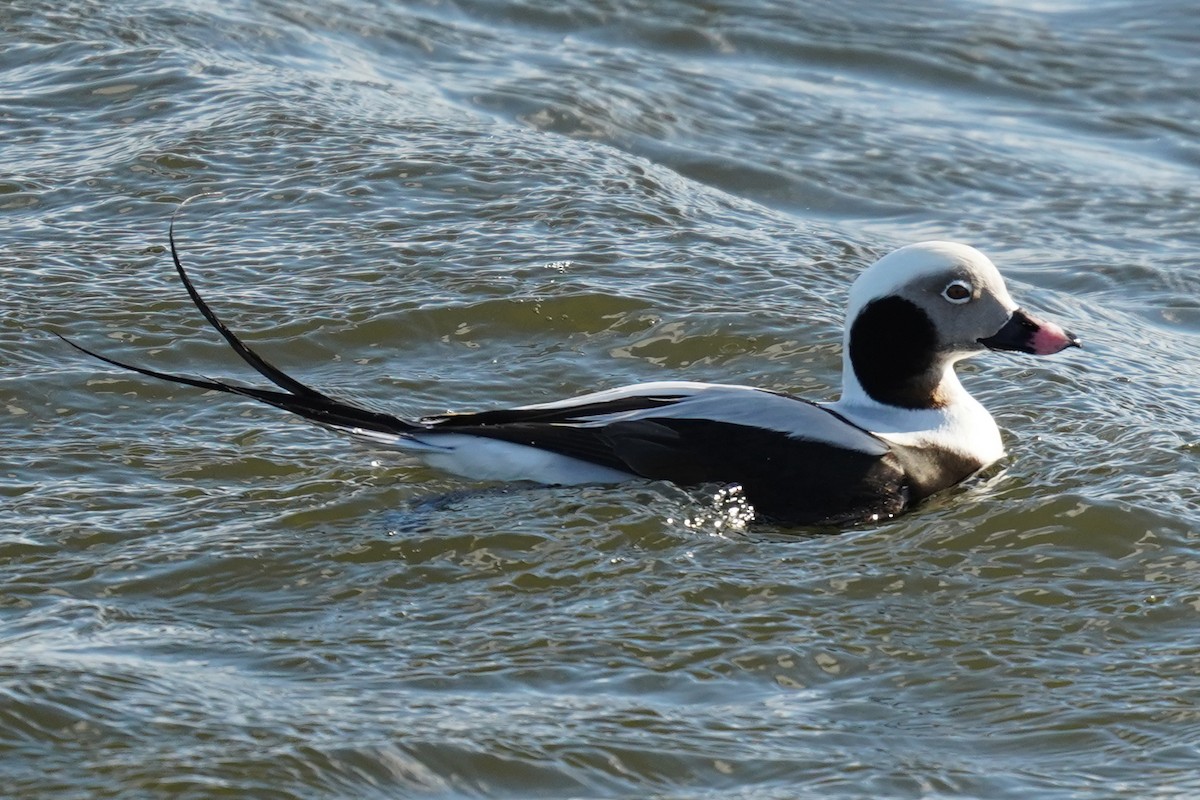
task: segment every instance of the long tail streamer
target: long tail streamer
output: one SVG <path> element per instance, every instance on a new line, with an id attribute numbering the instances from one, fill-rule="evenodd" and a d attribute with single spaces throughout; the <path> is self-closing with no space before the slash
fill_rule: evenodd
<path id="1" fill-rule="evenodd" d="M 175 221 L 183 207 L 202 194 L 186 199 L 173 213 L 169 227 L 170 254 L 180 279 L 193 302 L 207 320 L 245 362 L 283 391 L 242 386 L 211 378 L 199 378 L 163 372 L 131 364 L 94 352 L 59 334 L 59 338 L 77 350 L 108 364 L 151 377 L 194 387 L 244 396 L 297 414 L 315 422 L 346 430 L 358 429 L 394 435 L 423 428 L 393 415 L 375 411 L 331 397 L 293 378 L 260 356 L 227 327 L 198 292 L 182 264 L 174 236 Z"/>

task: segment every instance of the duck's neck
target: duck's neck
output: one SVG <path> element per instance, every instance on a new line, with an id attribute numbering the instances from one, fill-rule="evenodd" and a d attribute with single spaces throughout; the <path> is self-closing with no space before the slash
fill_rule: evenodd
<path id="1" fill-rule="evenodd" d="M 1003 456 L 1004 452 L 998 427 L 990 414 L 961 384 L 954 370 L 954 360 L 948 360 L 941 364 L 940 378 L 935 382 L 934 393 L 942 400 L 938 404 L 922 408 L 912 408 L 882 402 L 864 388 L 847 353 L 843 360 L 843 389 L 841 398 L 829 406 L 854 423 L 894 443 L 916 447 L 932 447 L 953 451 L 978 463 L 982 468 Z"/>

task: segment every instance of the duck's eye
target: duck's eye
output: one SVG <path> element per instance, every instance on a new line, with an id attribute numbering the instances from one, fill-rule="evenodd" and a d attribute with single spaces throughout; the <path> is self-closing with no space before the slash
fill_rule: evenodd
<path id="1" fill-rule="evenodd" d="M 963 280 L 955 280 L 946 286 L 942 292 L 942 296 L 951 303 L 960 304 L 968 302 L 972 297 L 973 291 L 970 283 Z"/>

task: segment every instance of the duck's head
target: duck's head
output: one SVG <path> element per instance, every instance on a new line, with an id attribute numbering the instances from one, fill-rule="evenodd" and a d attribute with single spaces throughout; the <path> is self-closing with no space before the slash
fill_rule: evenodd
<path id="1" fill-rule="evenodd" d="M 953 378 L 953 362 L 990 348 L 1045 356 L 1081 344 L 1078 338 L 1054 323 L 1043 321 L 1023 311 L 1012 299 L 997 268 L 984 254 L 969 246 L 949 242 L 931 241 L 906 246 L 885 256 L 862 273 L 851 288 L 847 311 L 845 335 L 846 392 L 859 389 L 877 403 L 905 408 L 935 408 L 950 402 L 945 390 Z"/>

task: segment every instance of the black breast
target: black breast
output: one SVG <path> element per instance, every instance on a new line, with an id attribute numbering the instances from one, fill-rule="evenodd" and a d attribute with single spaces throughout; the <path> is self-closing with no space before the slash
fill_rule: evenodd
<path id="1" fill-rule="evenodd" d="M 915 503 L 933 494 L 958 484 L 985 466 L 978 460 L 955 452 L 928 448 L 907 447 L 900 445 L 892 445 L 892 453 L 896 462 L 904 471 L 912 502 Z"/>

